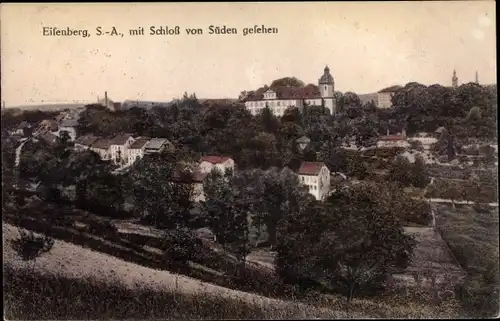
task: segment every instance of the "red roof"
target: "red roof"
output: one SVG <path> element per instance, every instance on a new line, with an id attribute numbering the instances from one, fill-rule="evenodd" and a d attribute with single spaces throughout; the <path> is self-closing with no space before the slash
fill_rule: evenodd
<path id="1" fill-rule="evenodd" d="M 201 162 L 205 161 L 214 164 L 220 164 L 225 162 L 229 159 L 230 159 L 229 157 L 221 156 L 202 156 L 201 158 Z"/>
<path id="2" fill-rule="evenodd" d="M 404 140 L 406 139 L 402 136 L 396 135 L 390 135 L 388 136 L 383 136 L 378 139 L 381 141 L 399 141 Z"/>
<path id="3" fill-rule="evenodd" d="M 145 137 L 142 137 L 138 138 L 131 144 L 130 149 L 139 149 L 143 147 L 145 145 L 150 141 L 150 139 Z"/>
<path id="4" fill-rule="evenodd" d="M 302 162 L 298 173 L 301 175 L 318 175 L 320 171 L 325 164 L 322 162 Z"/>
<path id="5" fill-rule="evenodd" d="M 300 88 L 294 87 L 279 86 L 271 88 L 267 88 L 263 87 L 258 89 L 252 96 L 245 100 L 254 101 L 263 100 L 263 94 L 270 89 L 276 93 L 276 99 L 302 99 L 321 98 L 320 92 L 318 87 L 312 84 Z"/>

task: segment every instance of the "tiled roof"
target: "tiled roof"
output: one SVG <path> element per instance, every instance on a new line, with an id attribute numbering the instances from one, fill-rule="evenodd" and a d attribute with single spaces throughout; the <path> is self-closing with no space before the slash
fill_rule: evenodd
<path id="1" fill-rule="evenodd" d="M 404 136 L 394 135 L 390 135 L 386 136 L 382 136 L 378 139 L 381 141 L 396 141 L 405 140 Z"/>
<path id="2" fill-rule="evenodd" d="M 141 148 L 148 143 L 150 139 L 148 138 L 138 137 L 130 147 L 130 149 L 139 149 Z"/>
<path id="3" fill-rule="evenodd" d="M 306 136 L 302 136 L 296 140 L 299 143 L 309 143 L 311 140 Z"/>
<path id="4" fill-rule="evenodd" d="M 318 175 L 320 171 L 325 164 L 322 162 L 303 162 L 301 165 L 298 173 L 301 175 Z"/>
<path id="5" fill-rule="evenodd" d="M 400 87 L 402 86 L 396 85 L 394 86 L 388 87 L 383 89 L 378 92 L 381 93 L 386 93 L 395 92 L 403 87 Z"/>
<path id="6" fill-rule="evenodd" d="M 276 93 L 276 99 L 307 99 L 322 98 L 318 87 L 314 85 L 310 84 L 302 88 L 293 87 L 279 86 L 271 88 L 264 87 L 260 88 L 252 95 L 246 100 L 250 101 L 254 101 L 263 100 L 263 94 L 270 89 Z"/>
<path id="7" fill-rule="evenodd" d="M 168 143 L 169 142 L 167 138 L 152 138 L 147 144 L 145 147 L 147 149 L 156 149 L 154 150 L 160 149 L 163 145 Z"/>
<path id="8" fill-rule="evenodd" d="M 96 141 L 100 138 L 92 135 L 85 135 L 79 137 L 75 140 L 75 144 L 78 144 L 86 146 L 90 146 L 96 142 Z"/>
<path id="9" fill-rule="evenodd" d="M 221 156 L 202 156 L 200 161 L 202 162 L 205 161 L 214 164 L 220 164 L 225 162 L 229 159 L 230 159 L 229 157 Z"/>
<path id="10" fill-rule="evenodd" d="M 90 146 L 93 148 L 103 149 L 107 149 L 110 147 L 111 143 L 108 139 L 103 138 L 99 138 Z"/>
<path id="11" fill-rule="evenodd" d="M 112 138 L 110 142 L 110 145 L 124 145 L 131 136 L 130 134 L 119 134 Z"/>
<path id="12" fill-rule="evenodd" d="M 50 132 L 47 131 L 38 136 L 41 139 L 49 143 L 50 144 L 55 144 L 57 141 L 57 136 L 53 134 Z"/>
<path id="13" fill-rule="evenodd" d="M 50 129 L 52 131 L 57 131 L 58 129 L 58 122 L 55 120 L 49 119 L 45 119 L 39 123 L 39 127 L 42 127 Z"/>
<path id="14" fill-rule="evenodd" d="M 20 129 L 29 128 L 31 127 L 29 123 L 26 121 L 22 121 L 18 126 L 17 128 Z"/>
<path id="15" fill-rule="evenodd" d="M 60 127 L 76 127 L 78 125 L 78 121 L 75 119 L 63 119 L 60 124 Z"/>

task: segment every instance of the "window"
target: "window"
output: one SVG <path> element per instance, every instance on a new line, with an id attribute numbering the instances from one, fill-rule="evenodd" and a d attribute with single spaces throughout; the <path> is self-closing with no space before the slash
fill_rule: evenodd
<path id="1" fill-rule="evenodd" d="M 277 105 L 280 106 L 280 101 L 279 102 L 278 100 Z"/>
<path id="2" fill-rule="evenodd" d="M 325 92 L 327 90 L 327 86 L 325 84 L 324 88 Z"/>

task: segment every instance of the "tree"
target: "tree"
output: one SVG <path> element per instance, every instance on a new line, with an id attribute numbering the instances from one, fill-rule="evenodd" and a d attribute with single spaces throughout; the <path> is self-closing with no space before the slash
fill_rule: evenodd
<path id="1" fill-rule="evenodd" d="M 293 87 L 300 88 L 305 86 L 305 83 L 295 77 L 286 77 L 278 79 L 277 79 L 272 82 L 269 88 L 273 88 L 281 86 L 289 87 Z"/>
<path id="2" fill-rule="evenodd" d="M 393 181 L 400 182 L 403 186 L 407 186 L 411 185 L 412 181 L 411 173 L 412 165 L 406 157 L 402 156 L 397 156 L 391 165 L 389 170 L 388 177 Z"/>
<path id="3" fill-rule="evenodd" d="M 154 159 L 150 158 L 142 158 L 130 173 L 130 182 L 131 180 L 130 192 L 135 204 L 141 204 L 140 210 L 140 214 L 159 228 L 178 228 L 189 225 L 191 217 L 190 213 L 193 206 L 192 195 L 193 197 L 192 173 L 189 168 L 177 167 L 175 163 L 170 162 L 166 159 L 158 158 Z"/>
<path id="4" fill-rule="evenodd" d="M 422 156 L 416 156 L 415 161 L 411 166 L 411 172 L 410 176 L 411 184 L 416 187 L 422 188 L 428 185 L 430 181 L 430 180 L 426 167 L 425 161 Z"/>
<path id="5" fill-rule="evenodd" d="M 239 192 L 235 187 L 231 177 L 225 176 L 216 169 L 209 173 L 204 183 L 205 199 L 203 203 L 203 210 L 205 214 L 207 224 L 216 236 L 218 241 L 226 251 L 229 247 L 235 253 L 240 262 L 244 264 L 246 255 L 250 252 L 248 234 L 249 230 L 248 221 L 248 217 L 251 204 L 248 198 L 245 197 L 245 193 Z"/>
<path id="6" fill-rule="evenodd" d="M 277 264 L 295 265 L 294 272 L 317 281 L 325 281 L 334 289 L 341 291 L 350 299 L 359 291 L 366 291 L 380 288 L 389 274 L 395 271 L 406 268 L 410 261 L 411 254 L 415 243 L 413 239 L 405 234 L 392 207 L 391 196 L 388 190 L 370 183 L 361 183 L 347 189 L 340 190 L 328 198 L 325 207 L 314 214 L 303 218 L 302 230 L 292 237 L 301 241 L 299 242 L 290 241 L 286 252 L 278 255 L 294 254 L 286 260 L 282 257 Z M 297 259 L 297 255 L 292 253 L 299 253 L 302 257 Z"/>

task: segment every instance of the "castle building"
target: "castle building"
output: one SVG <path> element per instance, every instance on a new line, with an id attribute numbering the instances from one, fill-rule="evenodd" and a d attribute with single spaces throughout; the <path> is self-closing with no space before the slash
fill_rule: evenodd
<path id="1" fill-rule="evenodd" d="M 301 88 L 284 86 L 268 87 L 266 86 L 259 89 L 245 99 L 245 107 L 255 116 L 268 106 L 275 116 L 283 116 L 285 111 L 289 107 L 295 107 L 302 111 L 303 105 L 314 106 L 323 106 L 329 110 L 331 115 L 335 114 L 336 110 L 336 102 L 334 96 L 334 79 L 330 73 L 330 69 L 326 66 L 323 74 L 318 81 L 318 86 L 311 84 Z"/>

